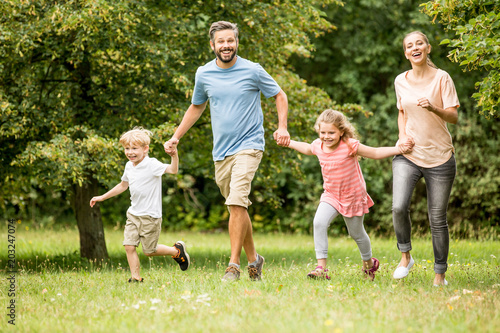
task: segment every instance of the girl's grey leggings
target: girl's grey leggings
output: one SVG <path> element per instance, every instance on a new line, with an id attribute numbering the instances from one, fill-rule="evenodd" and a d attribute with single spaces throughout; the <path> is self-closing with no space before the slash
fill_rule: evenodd
<path id="1" fill-rule="evenodd" d="M 320 202 L 314 218 L 314 239 L 316 255 L 316 259 L 324 259 L 328 257 L 328 229 L 331 222 L 340 213 L 332 206 L 325 202 Z M 372 258 L 371 244 L 370 239 L 364 228 L 363 221 L 364 217 L 365 216 L 343 217 L 347 227 L 349 235 L 356 241 L 361 255 L 362 260 L 366 261 Z"/>

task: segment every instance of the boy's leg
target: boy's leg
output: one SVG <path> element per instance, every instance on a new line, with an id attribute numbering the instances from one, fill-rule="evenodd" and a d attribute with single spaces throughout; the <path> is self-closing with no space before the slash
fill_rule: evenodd
<path id="1" fill-rule="evenodd" d="M 127 212 L 127 219 L 124 231 L 124 238 L 123 245 L 124 245 L 131 274 L 131 278 L 137 280 L 141 280 L 140 275 L 140 264 L 138 255 L 136 249 L 140 242 L 138 224 L 140 224 L 139 218 Z"/>
<path id="2" fill-rule="evenodd" d="M 159 237 L 161 233 L 161 228 L 162 218 L 153 218 L 149 216 L 144 216 L 140 218 L 142 222 L 141 227 L 141 234 L 140 236 L 144 254 L 149 257 L 158 256 L 171 256 L 179 265 L 182 271 L 188 270 L 190 263 L 190 258 L 186 251 L 186 247 L 183 241 L 176 242 L 173 247 L 160 244 L 158 244 Z"/>
<path id="3" fill-rule="evenodd" d="M 127 245 L 125 245 L 125 252 L 126 250 L 127 259 L 130 269 L 132 279 L 138 280 L 139 281 L 141 280 L 140 273 L 140 263 L 138 255 L 135 246 Z"/>

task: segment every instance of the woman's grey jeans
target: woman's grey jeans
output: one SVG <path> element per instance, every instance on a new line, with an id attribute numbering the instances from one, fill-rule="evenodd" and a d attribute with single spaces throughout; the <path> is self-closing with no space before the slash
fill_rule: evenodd
<path id="1" fill-rule="evenodd" d="M 435 261 L 434 268 L 435 273 L 442 274 L 446 272 L 447 268 L 447 261 L 449 250 L 449 233 L 447 219 L 447 208 L 450 195 L 456 172 L 456 163 L 454 155 L 445 163 L 439 166 L 431 168 L 421 168 L 400 154 L 393 159 L 392 167 L 393 173 L 393 202 L 392 207 L 394 228 L 397 239 L 397 247 L 402 252 L 407 252 L 412 249 L 411 242 L 411 232 L 410 205 L 412 194 L 417 183 L 421 178 L 425 179 L 427 194 L 428 215 L 429 217 Z"/>

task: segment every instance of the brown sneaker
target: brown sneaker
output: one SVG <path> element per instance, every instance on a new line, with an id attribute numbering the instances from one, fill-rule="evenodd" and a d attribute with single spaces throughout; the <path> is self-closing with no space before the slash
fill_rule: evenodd
<path id="1" fill-rule="evenodd" d="M 222 279 L 222 281 L 234 281 L 239 280 L 241 271 L 235 266 L 231 266 L 233 265 L 229 266 L 228 266 Z"/>
<path id="2" fill-rule="evenodd" d="M 332 279 L 327 275 L 327 271 L 329 270 L 323 268 L 322 266 L 317 266 L 314 270 L 307 274 L 308 277 L 314 279 L 324 279 L 328 280 Z"/>
<path id="3" fill-rule="evenodd" d="M 261 279 L 262 274 L 262 270 L 265 260 L 264 256 L 258 255 L 258 260 L 256 264 L 257 265 L 249 265 L 248 267 L 248 271 L 250 279 L 254 281 L 260 281 Z"/>

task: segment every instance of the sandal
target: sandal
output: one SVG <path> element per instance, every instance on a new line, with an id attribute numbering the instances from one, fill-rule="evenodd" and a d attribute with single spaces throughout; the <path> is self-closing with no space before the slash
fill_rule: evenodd
<path id="1" fill-rule="evenodd" d="M 378 269 L 380 264 L 378 259 L 374 258 L 372 258 L 373 262 L 373 266 L 371 268 L 367 269 L 362 269 L 365 274 L 367 275 L 366 278 L 370 278 L 373 281 L 375 277 L 375 273 Z"/>
<path id="2" fill-rule="evenodd" d="M 325 269 L 321 266 L 317 266 L 314 270 L 307 274 L 307 275 L 309 278 L 318 279 L 323 279 L 330 280 L 331 278 L 327 275 L 328 269 Z"/>

